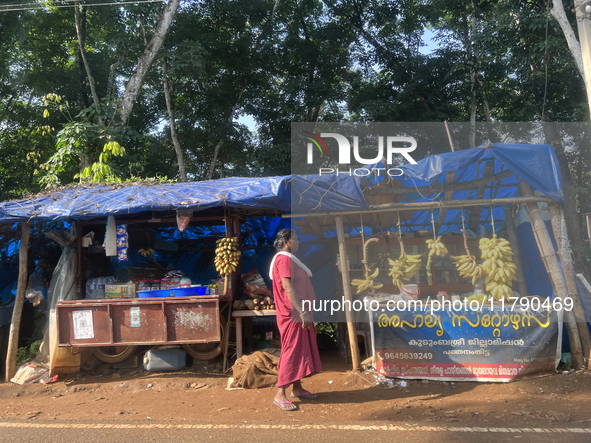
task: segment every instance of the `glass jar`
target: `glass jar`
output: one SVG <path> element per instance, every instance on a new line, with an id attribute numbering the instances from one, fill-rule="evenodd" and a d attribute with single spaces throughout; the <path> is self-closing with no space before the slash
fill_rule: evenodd
<path id="1" fill-rule="evenodd" d="M 151 290 L 160 290 L 161 288 L 161 281 L 159 280 L 153 280 L 151 283 Z"/>
<path id="2" fill-rule="evenodd" d="M 160 286 L 161 290 L 170 290 L 171 288 L 171 279 L 169 278 L 164 278 L 161 280 L 161 284 Z"/>

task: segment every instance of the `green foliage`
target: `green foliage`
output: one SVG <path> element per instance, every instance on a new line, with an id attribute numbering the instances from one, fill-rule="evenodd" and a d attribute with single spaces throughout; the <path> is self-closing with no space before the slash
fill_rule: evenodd
<path id="1" fill-rule="evenodd" d="M 19 348 L 18 347 L 17 353 L 16 364 L 16 368 L 20 367 L 21 365 L 34 359 L 37 355 L 39 351 L 40 347 L 42 343 L 42 340 L 36 340 L 31 345 Z"/>

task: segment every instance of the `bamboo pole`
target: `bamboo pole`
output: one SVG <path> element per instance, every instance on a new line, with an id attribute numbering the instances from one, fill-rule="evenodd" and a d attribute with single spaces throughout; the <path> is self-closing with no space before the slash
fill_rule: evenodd
<path id="1" fill-rule="evenodd" d="M 522 261 L 516 228 L 512 213 L 512 205 L 503 205 L 503 209 L 505 218 L 505 225 L 507 230 L 508 238 L 511 244 L 514 255 L 512 256 L 517 269 L 516 278 L 517 276 L 517 281 L 518 291 L 521 296 L 528 296 L 527 286 L 523 269 Z"/>
<path id="2" fill-rule="evenodd" d="M 6 366 L 5 381 L 8 382 L 12 379 L 16 371 L 16 361 L 18 346 L 20 326 L 24 301 L 25 292 L 27 284 L 28 268 L 28 251 L 30 231 L 30 226 L 29 222 L 21 222 L 21 237 L 19 251 L 19 268 L 17 292 L 13 310 L 10 328 L 8 350 L 6 360 Z"/>
<path id="3" fill-rule="evenodd" d="M 558 257 L 552 243 L 540 210 L 537 204 L 533 203 L 527 203 L 530 220 L 535 238 L 547 272 L 551 280 L 555 295 L 559 299 L 563 300 L 569 297 L 564 276 L 560 267 Z M 564 310 L 564 319 L 570 344 L 573 364 L 576 368 L 584 367 L 584 362 L 581 341 L 573 312 Z M 520 180 L 520 190 L 525 195 L 533 195 L 533 190 L 529 184 Z"/>
<path id="4" fill-rule="evenodd" d="M 371 206 L 367 209 L 362 209 L 342 211 L 328 211 L 322 212 L 300 213 L 282 214 L 283 218 L 311 217 L 328 216 L 333 216 L 370 213 L 393 212 L 416 210 L 427 210 L 443 208 L 453 208 L 490 205 L 517 204 L 543 202 L 550 203 L 556 201 L 548 197 L 529 196 L 527 197 L 519 197 L 501 198 L 482 200 L 463 200 L 441 201 L 426 202 L 406 203 L 391 203 Z"/>
<path id="5" fill-rule="evenodd" d="M 436 193 L 450 191 L 470 190 L 513 176 L 513 172 L 509 170 L 506 170 L 495 174 L 482 177 L 478 179 L 462 182 L 457 182 L 442 184 L 439 183 L 435 184 L 416 187 L 388 187 L 371 189 L 366 192 L 369 195 L 400 194 L 415 193 L 419 192 Z"/>
<path id="6" fill-rule="evenodd" d="M 347 262 L 347 252 L 346 248 L 343 224 L 341 216 L 336 216 L 335 219 L 338 239 L 339 255 L 342 273 L 343 292 L 345 300 L 349 302 L 351 307 L 353 302 L 351 294 L 350 285 L 349 269 Z M 345 310 L 346 315 L 348 332 L 352 359 L 352 369 L 355 371 L 360 369 L 360 357 L 355 324 L 352 311 L 350 310 Z"/>
<path id="7" fill-rule="evenodd" d="M 558 251 L 567 288 L 570 296 L 573 300 L 573 310 L 582 346 L 583 355 L 587 362 L 587 370 L 591 362 L 591 337 L 589 333 L 587 318 L 580 296 L 577 286 L 575 272 L 568 239 L 568 234 L 565 229 L 563 234 L 562 226 L 565 225 L 563 212 L 558 204 L 550 204 L 549 209 L 554 236 L 558 247 Z"/>

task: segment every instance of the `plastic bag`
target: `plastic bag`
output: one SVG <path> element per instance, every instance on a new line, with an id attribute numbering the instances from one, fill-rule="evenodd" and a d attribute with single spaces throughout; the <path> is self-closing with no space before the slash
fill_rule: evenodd
<path id="1" fill-rule="evenodd" d="M 273 297 L 273 295 L 266 285 L 264 280 L 258 270 L 253 269 L 241 276 L 242 285 L 245 291 L 250 298 L 254 298 L 257 296 L 266 296 Z"/>
<path id="2" fill-rule="evenodd" d="M 39 383 L 45 384 L 55 382 L 58 378 L 57 374 L 50 378 L 48 369 L 40 367 L 29 362 L 21 365 L 18 369 L 14 377 L 9 381 L 20 385 L 24 384 Z"/>
<path id="3" fill-rule="evenodd" d="M 191 219 L 193 215 L 193 211 L 178 209 L 176 212 L 176 216 L 177 224 L 179 231 L 183 232 L 189 224 Z"/>

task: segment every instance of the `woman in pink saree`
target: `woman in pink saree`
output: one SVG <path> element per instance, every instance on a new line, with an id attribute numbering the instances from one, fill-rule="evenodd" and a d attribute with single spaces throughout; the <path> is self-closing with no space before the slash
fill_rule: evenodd
<path id="1" fill-rule="evenodd" d="M 316 339 L 316 333 L 313 321 L 312 312 L 307 312 L 302 309 L 302 302 L 306 300 L 315 301 L 315 295 L 310 279 L 312 272 L 298 259 L 291 253 L 297 251 L 299 245 L 296 233 L 288 229 L 282 229 L 278 234 L 274 244 L 278 252 L 271 263 L 270 276 L 273 282 L 273 291 L 277 316 L 277 322 L 281 337 L 281 355 L 278 368 L 278 390 L 273 403 L 280 408 L 287 411 L 292 411 L 298 408 L 286 397 L 286 389 L 293 384 L 291 397 L 313 400 L 319 398 L 302 387 L 301 379 L 311 374 L 322 370 Z"/>

